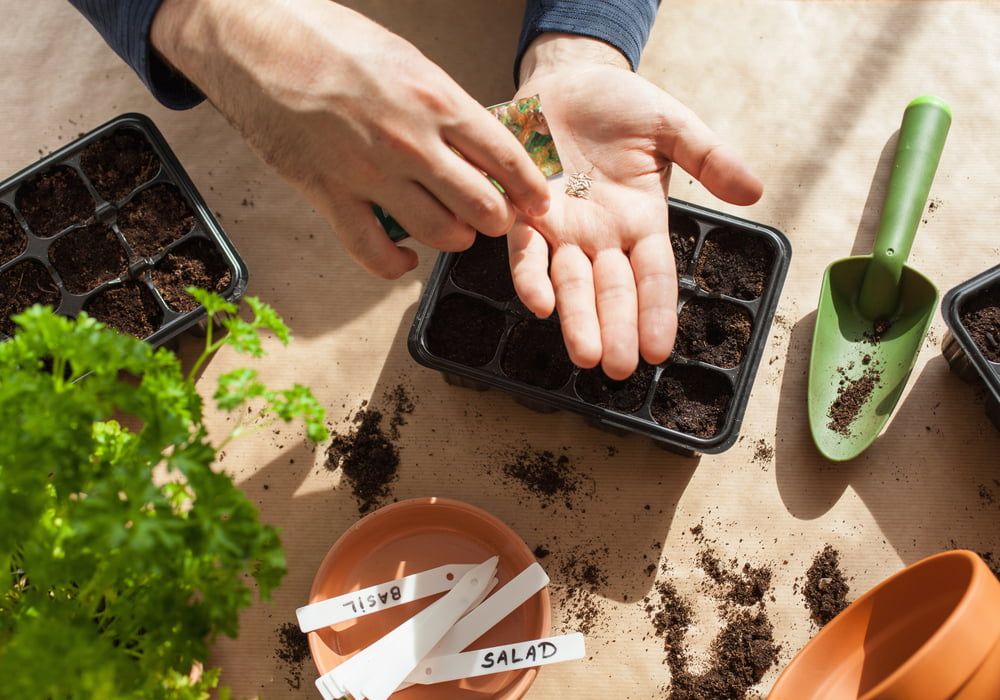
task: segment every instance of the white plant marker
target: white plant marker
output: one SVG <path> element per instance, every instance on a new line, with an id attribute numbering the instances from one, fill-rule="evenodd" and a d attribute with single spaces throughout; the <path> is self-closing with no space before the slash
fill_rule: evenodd
<path id="1" fill-rule="evenodd" d="M 474 568 L 476 564 L 453 564 L 413 574 L 391 581 L 379 584 L 298 608 L 296 614 L 302 632 L 306 633 L 351 619 L 360 617 L 450 590 L 469 571 Z"/>
<path id="2" fill-rule="evenodd" d="M 581 633 L 558 636 L 425 659 L 412 675 L 421 677 L 421 683 L 431 684 L 535 667 L 583 658 L 585 654 L 585 640 Z"/>
<path id="3" fill-rule="evenodd" d="M 400 683 L 454 625 L 492 583 L 499 557 L 493 557 L 471 570 L 445 595 L 374 643 L 317 680 L 317 686 L 326 699 L 331 700 L 348 694 L 356 700 L 386 700 Z"/>
<path id="4" fill-rule="evenodd" d="M 534 562 L 484 602 L 463 617 L 440 641 L 428 655 L 428 657 L 439 657 L 459 653 L 496 625 L 549 583 L 549 578 L 540 564 Z M 422 665 L 410 673 L 401 689 L 412 683 L 426 683 Z"/>

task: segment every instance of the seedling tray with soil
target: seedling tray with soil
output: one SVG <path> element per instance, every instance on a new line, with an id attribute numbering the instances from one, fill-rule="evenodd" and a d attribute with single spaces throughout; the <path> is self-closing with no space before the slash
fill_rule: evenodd
<path id="1" fill-rule="evenodd" d="M 475 245 L 467 252 L 443 254 L 438 260 L 422 298 L 409 334 L 409 351 L 419 363 L 441 372 L 447 382 L 481 390 L 494 387 L 510 392 L 520 402 L 539 411 L 569 410 L 583 415 L 590 423 L 617 433 L 633 432 L 648 436 L 667 449 L 689 455 L 722 452 L 735 443 L 792 254 L 787 238 L 775 229 L 673 199 L 670 203 L 670 233 L 679 272 L 679 331 L 674 353 L 665 364 L 654 367 L 643 363 L 627 381 L 611 381 L 600 369 L 582 370 L 573 365 L 566 352 L 557 319 L 537 320 L 517 299 L 510 278 L 505 240 L 478 236 Z"/>
<path id="2" fill-rule="evenodd" d="M 160 346 L 203 320 L 206 312 L 183 290 L 189 286 L 206 288 L 235 302 L 245 291 L 248 277 L 244 263 L 154 124 L 143 115 L 127 114 L 114 119 L 0 183 L 0 340 L 15 332 L 11 317 L 35 303 L 51 304 L 58 313 L 73 317 L 83 311 L 114 328 Z"/>
<path id="3" fill-rule="evenodd" d="M 968 382 L 984 384 L 987 390 L 986 412 L 995 426 L 1000 430 L 1000 264 L 950 290 L 944 297 L 942 303 L 942 313 L 949 330 L 942 343 L 942 351 L 952 371 Z"/>

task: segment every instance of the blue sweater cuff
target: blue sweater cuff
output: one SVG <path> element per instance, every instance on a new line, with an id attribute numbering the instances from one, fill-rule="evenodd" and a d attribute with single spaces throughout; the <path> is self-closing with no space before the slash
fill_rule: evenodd
<path id="1" fill-rule="evenodd" d="M 551 32 L 575 34 L 599 39 L 619 49 L 627 57 L 634 71 L 638 67 L 640 55 L 647 40 L 657 12 L 659 0 L 528 0 L 514 68 L 515 83 L 519 82 L 520 64 L 524 53 L 533 40 L 541 34 Z"/>
<path id="2" fill-rule="evenodd" d="M 73 5 L 87 18 L 119 56 L 131 66 L 157 99 L 165 106 L 172 109 L 188 109 L 202 102 L 205 98 L 195 86 L 165 63 L 152 49 L 149 36 L 153 20 L 162 0 L 69 0 Z"/>

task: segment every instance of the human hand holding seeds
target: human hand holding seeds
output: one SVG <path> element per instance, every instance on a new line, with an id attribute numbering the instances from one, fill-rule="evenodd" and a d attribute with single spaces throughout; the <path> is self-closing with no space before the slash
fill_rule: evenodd
<path id="1" fill-rule="evenodd" d="M 563 334 L 572 362 L 586 369 L 600 364 L 609 378 L 624 379 L 635 370 L 640 355 L 653 365 L 667 360 L 676 334 L 677 279 L 669 237 L 667 196 L 671 163 L 676 162 L 721 199 L 736 204 L 749 205 L 761 198 L 762 184 L 721 140 L 691 111 L 651 83 L 632 73 L 625 57 L 607 43 L 581 36 L 546 34 L 537 38 L 524 55 L 521 67 L 521 85 L 515 99 L 538 94 L 566 175 L 550 183 L 551 207 L 543 216 L 521 215 L 508 237 L 515 290 L 528 308 L 542 318 L 558 309 Z"/>

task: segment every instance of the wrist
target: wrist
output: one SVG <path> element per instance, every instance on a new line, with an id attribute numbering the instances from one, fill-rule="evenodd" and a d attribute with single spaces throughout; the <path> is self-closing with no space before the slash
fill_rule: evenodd
<path id="1" fill-rule="evenodd" d="M 537 37 L 529 46 L 521 58 L 519 81 L 522 85 L 534 78 L 553 73 L 568 68 L 576 68 L 587 65 L 608 65 L 631 71 L 630 62 L 623 53 L 613 46 L 601 40 L 585 36 L 559 33 L 546 33 Z"/>
<path id="2" fill-rule="evenodd" d="M 194 82 L 198 82 L 195 68 L 198 64 L 197 58 L 209 41 L 206 37 L 211 34 L 210 21 L 218 0 L 163 0 L 151 25 L 149 38 L 151 47 L 167 64 Z"/>

